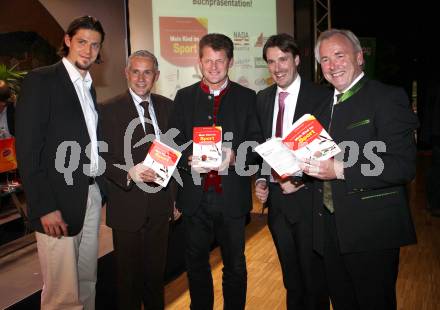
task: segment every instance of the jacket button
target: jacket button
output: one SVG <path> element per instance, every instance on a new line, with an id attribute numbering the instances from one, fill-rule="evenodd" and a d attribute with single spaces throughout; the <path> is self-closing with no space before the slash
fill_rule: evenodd
<path id="1" fill-rule="evenodd" d="M 212 116 L 210 114 L 208 117 L 209 120 L 212 120 Z"/>
<path id="2" fill-rule="evenodd" d="M 322 189 L 320 188 L 319 187 L 318 192 L 322 193 Z"/>

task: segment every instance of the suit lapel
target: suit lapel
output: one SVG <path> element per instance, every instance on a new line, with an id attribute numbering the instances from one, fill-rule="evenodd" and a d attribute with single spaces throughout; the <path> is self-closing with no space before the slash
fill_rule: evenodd
<path id="1" fill-rule="evenodd" d="M 151 98 L 153 103 L 154 109 L 155 114 L 158 125 L 160 132 L 162 132 L 162 130 L 166 130 L 167 126 L 167 114 L 165 110 L 166 108 L 161 102 L 160 97 L 156 96 L 155 94 L 151 94 Z"/>
<path id="2" fill-rule="evenodd" d="M 68 73 L 68 72 L 61 60 L 57 65 L 56 70 L 57 80 L 61 83 L 55 85 L 61 85 L 61 87 L 54 90 L 62 95 L 65 100 L 64 104 L 68 104 L 72 105 L 78 116 L 82 121 L 80 122 L 83 127 L 83 131 L 87 136 L 90 141 L 90 139 L 87 128 L 85 117 L 83 112 L 81 106 L 77 93 Z"/>
<path id="3" fill-rule="evenodd" d="M 265 101 L 266 103 L 265 114 L 267 118 L 266 122 L 265 123 L 266 125 L 264 129 L 264 134 L 265 138 L 271 138 L 272 136 L 273 121 L 274 117 L 273 112 L 274 114 L 274 108 L 276 93 L 277 87 L 275 83 L 271 88 L 269 92 Z"/>
<path id="4" fill-rule="evenodd" d="M 313 103 L 308 100 L 309 96 L 310 96 L 309 91 L 309 90 L 305 81 L 301 79 L 301 82 L 298 96 L 297 101 L 295 112 L 293 120 L 293 123 L 305 114 L 308 113 L 314 114 L 314 110 Z"/>
<path id="5" fill-rule="evenodd" d="M 147 153 L 149 147 L 151 143 L 145 143 L 135 148 L 134 145 L 138 142 L 145 137 L 145 133 L 142 124 L 138 123 L 133 132 L 131 139 L 131 147 L 133 159 L 134 163 L 136 164 L 144 160 Z M 139 115 L 137 111 L 136 107 L 131 95 L 127 89 L 124 99 L 124 104 L 120 105 L 121 110 L 119 114 L 122 116 L 126 114 L 126 119 L 122 122 L 124 125 L 123 131 L 125 132 L 129 125 L 134 119 L 139 120 Z"/>
<path id="6" fill-rule="evenodd" d="M 193 120 L 188 120 L 188 124 L 191 124 L 191 127 L 206 126 L 212 126 L 212 120 L 207 119 L 206 115 L 213 115 L 213 106 L 212 101 L 209 101 L 208 98 L 209 95 L 205 93 L 201 88 L 199 82 L 196 86 L 195 93 L 195 97 L 193 101 Z M 217 116 L 217 123 L 220 123 L 221 121 L 220 109 Z M 191 139 L 192 137 L 192 127 L 191 129 Z"/>
<path id="7" fill-rule="evenodd" d="M 126 104 L 122 105 L 121 106 L 122 109 L 126 109 L 126 111 L 121 111 L 121 115 L 126 115 L 126 119 L 124 123 L 125 123 L 127 127 L 134 119 L 139 120 L 139 115 L 132 97 L 128 90 L 125 96 L 125 100 Z M 133 133 L 132 140 L 132 146 L 145 136 L 145 133 L 143 129 L 142 124 L 139 123 L 135 128 Z"/>

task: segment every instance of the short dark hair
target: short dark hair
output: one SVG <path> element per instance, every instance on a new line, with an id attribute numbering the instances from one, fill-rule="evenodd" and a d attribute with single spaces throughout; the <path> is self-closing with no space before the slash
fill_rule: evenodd
<path id="1" fill-rule="evenodd" d="M 300 51 L 298 46 L 294 39 L 291 35 L 284 33 L 280 33 L 282 34 L 273 35 L 269 37 L 265 44 L 263 48 L 263 58 L 267 63 L 267 59 L 266 54 L 268 48 L 274 47 L 278 47 L 282 52 L 287 53 L 287 52 L 291 53 L 293 57 L 298 56 L 300 55 Z"/>
<path id="2" fill-rule="evenodd" d="M 0 102 L 7 102 L 10 98 L 12 94 L 12 92 L 7 82 L 3 80 L 0 80 Z"/>
<path id="3" fill-rule="evenodd" d="M 199 55 L 200 59 L 202 56 L 202 52 L 203 48 L 207 46 L 212 48 L 214 51 L 218 51 L 223 50 L 225 51 L 228 58 L 228 59 L 232 59 L 233 57 L 233 52 L 234 48 L 232 40 L 230 38 L 223 34 L 215 33 L 211 33 L 202 37 L 199 43 Z"/>
<path id="4" fill-rule="evenodd" d="M 101 45 L 103 42 L 105 37 L 105 33 L 101 24 L 99 20 L 94 17 L 90 16 L 82 16 L 73 20 L 68 27 L 66 34 L 71 38 L 81 29 L 86 29 L 93 30 L 101 34 Z M 64 37 L 63 37 L 61 46 L 58 53 L 62 57 L 68 56 L 69 51 L 69 47 L 65 44 Z M 100 51 L 97 56 L 96 63 L 101 63 L 101 56 Z"/>

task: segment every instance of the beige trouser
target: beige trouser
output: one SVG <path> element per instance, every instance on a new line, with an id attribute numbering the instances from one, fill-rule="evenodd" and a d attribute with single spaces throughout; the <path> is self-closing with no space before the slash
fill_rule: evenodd
<path id="1" fill-rule="evenodd" d="M 89 192 L 87 202 L 87 206 L 83 228 L 78 235 L 71 237 L 63 237 L 59 239 L 40 233 L 36 233 L 38 252 L 43 280 L 44 283 L 41 298 L 41 309 L 45 310 L 78 309 L 88 309 L 93 310 L 95 307 L 95 286 L 97 278 L 98 238 L 101 210 L 101 195 L 97 183 L 89 186 Z"/>

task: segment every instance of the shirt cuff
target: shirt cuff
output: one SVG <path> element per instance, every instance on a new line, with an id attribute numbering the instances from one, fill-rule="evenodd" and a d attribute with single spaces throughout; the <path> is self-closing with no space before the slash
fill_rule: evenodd
<path id="1" fill-rule="evenodd" d="M 262 181 L 266 182 L 268 181 L 264 178 L 259 178 L 255 181 L 255 185 L 256 185 L 260 182 L 264 182 Z"/>

